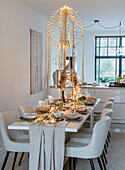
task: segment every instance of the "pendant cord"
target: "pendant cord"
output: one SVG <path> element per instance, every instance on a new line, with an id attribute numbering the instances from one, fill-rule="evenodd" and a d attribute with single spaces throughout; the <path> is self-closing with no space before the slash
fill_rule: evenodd
<path id="1" fill-rule="evenodd" d="M 104 26 L 101 24 L 100 24 L 99 20 L 94 20 L 94 23 L 90 25 L 86 26 L 84 26 L 85 30 L 87 28 L 89 28 L 95 25 L 96 24 L 97 24 L 104 29 L 114 29 L 119 28 L 119 35 L 121 32 L 121 20 L 120 23 L 118 25 L 109 27 Z"/>

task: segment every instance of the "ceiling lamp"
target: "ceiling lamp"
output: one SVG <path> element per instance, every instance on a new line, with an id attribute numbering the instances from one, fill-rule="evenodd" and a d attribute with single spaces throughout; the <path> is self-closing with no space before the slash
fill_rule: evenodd
<path id="1" fill-rule="evenodd" d="M 65 6 L 61 8 L 56 11 L 49 17 L 46 27 L 46 45 L 45 49 L 46 65 L 45 64 L 46 70 L 45 68 L 46 82 L 48 88 L 49 86 L 49 82 L 51 78 L 51 55 L 53 48 L 55 52 L 54 56 L 55 64 L 55 70 L 59 70 L 59 74 L 60 74 L 60 70 L 63 70 L 66 66 L 66 57 L 69 56 L 69 61 L 70 63 L 70 58 L 72 58 L 72 69 L 74 66 L 74 53 L 75 47 L 79 42 L 82 38 L 83 40 L 83 48 L 82 67 L 82 81 L 84 81 L 84 27 L 83 20 L 79 14 L 78 12 L 73 9 L 68 7 L 69 6 L 63 5 Z"/>

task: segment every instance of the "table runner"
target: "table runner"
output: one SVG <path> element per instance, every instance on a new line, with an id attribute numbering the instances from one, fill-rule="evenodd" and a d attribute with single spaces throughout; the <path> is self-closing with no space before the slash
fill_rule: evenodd
<path id="1" fill-rule="evenodd" d="M 29 127 L 30 143 L 30 152 L 29 169 L 32 170 L 63 170 L 64 155 L 65 145 L 65 127 L 67 123 L 66 121 L 59 123 L 59 125 L 55 127 L 56 126 L 38 126 L 40 125 L 31 126 Z"/>

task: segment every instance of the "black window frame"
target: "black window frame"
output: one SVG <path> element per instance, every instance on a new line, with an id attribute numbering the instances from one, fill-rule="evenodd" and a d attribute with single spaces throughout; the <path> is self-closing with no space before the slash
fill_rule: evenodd
<path id="1" fill-rule="evenodd" d="M 118 41 L 117 39 L 119 38 L 119 42 L 120 46 L 125 48 L 125 46 L 122 46 L 122 38 L 125 38 L 125 36 L 121 35 L 123 36 L 95 36 L 95 80 L 97 81 L 96 77 L 97 73 L 96 71 L 97 71 L 96 67 L 98 66 L 96 66 L 97 62 L 96 62 L 98 58 L 99 60 L 99 75 L 100 73 L 100 59 L 119 59 L 119 71 L 117 69 L 117 63 L 115 67 L 115 73 L 116 71 L 115 75 L 115 77 L 116 79 L 118 75 L 118 71 L 119 73 L 119 77 L 121 76 L 122 72 L 122 58 L 125 58 L 125 54 L 123 55 L 117 55 L 117 49 L 120 47 L 117 45 Z M 115 47 L 116 49 L 116 55 L 114 56 L 109 56 L 108 53 L 108 47 L 109 49 L 108 43 L 108 39 L 111 38 L 116 38 L 116 45 L 111 47 Z M 100 48 L 103 46 L 100 46 L 100 39 L 103 38 L 107 38 L 107 46 L 104 47 L 107 48 L 107 55 L 105 56 L 101 56 L 100 53 Z M 97 57 L 97 48 L 99 48 L 99 54 Z M 97 46 L 97 39 L 99 39 L 99 46 Z M 98 81 L 100 84 L 100 74 L 98 77 Z"/>

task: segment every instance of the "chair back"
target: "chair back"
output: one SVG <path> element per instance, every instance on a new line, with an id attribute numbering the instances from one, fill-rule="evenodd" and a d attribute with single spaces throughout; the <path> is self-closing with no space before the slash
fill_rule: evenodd
<path id="1" fill-rule="evenodd" d="M 113 111 L 114 110 L 106 108 L 102 110 L 100 121 L 103 117 L 103 116 L 107 116 L 111 118 L 109 119 L 112 119 Z"/>
<path id="2" fill-rule="evenodd" d="M 16 112 L 12 111 L 8 111 L 0 113 L 0 126 L 1 134 L 4 146 L 7 151 L 10 144 L 11 146 L 11 142 L 12 142 L 10 138 L 11 136 L 12 131 L 9 131 L 8 129 L 8 125 L 12 124 L 13 122 L 17 121 L 18 117 L 18 114 Z"/>
<path id="3" fill-rule="evenodd" d="M 110 124 L 110 120 L 111 121 L 109 117 L 105 116 L 103 116 L 103 118 L 95 124 L 94 129 L 93 127 L 93 132 L 91 141 L 89 145 L 91 154 L 91 158 L 96 158 L 100 156 L 101 155 L 104 148 L 105 141 L 107 136 Z"/>
<path id="4" fill-rule="evenodd" d="M 110 101 L 114 103 L 115 98 L 114 97 L 110 97 L 106 100 L 109 101 Z"/>
<path id="5" fill-rule="evenodd" d="M 104 103 L 103 110 L 104 108 L 113 109 L 113 102 L 107 101 Z"/>
<path id="6" fill-rule="evenodd" d="M 20 112 L 27 113 L 34 113 L 34 110 L 32 106 L 28 105 L 22 105 L 24 106 L 20 106 L 18 110 L 19 110 L 19 114 Z"/>

